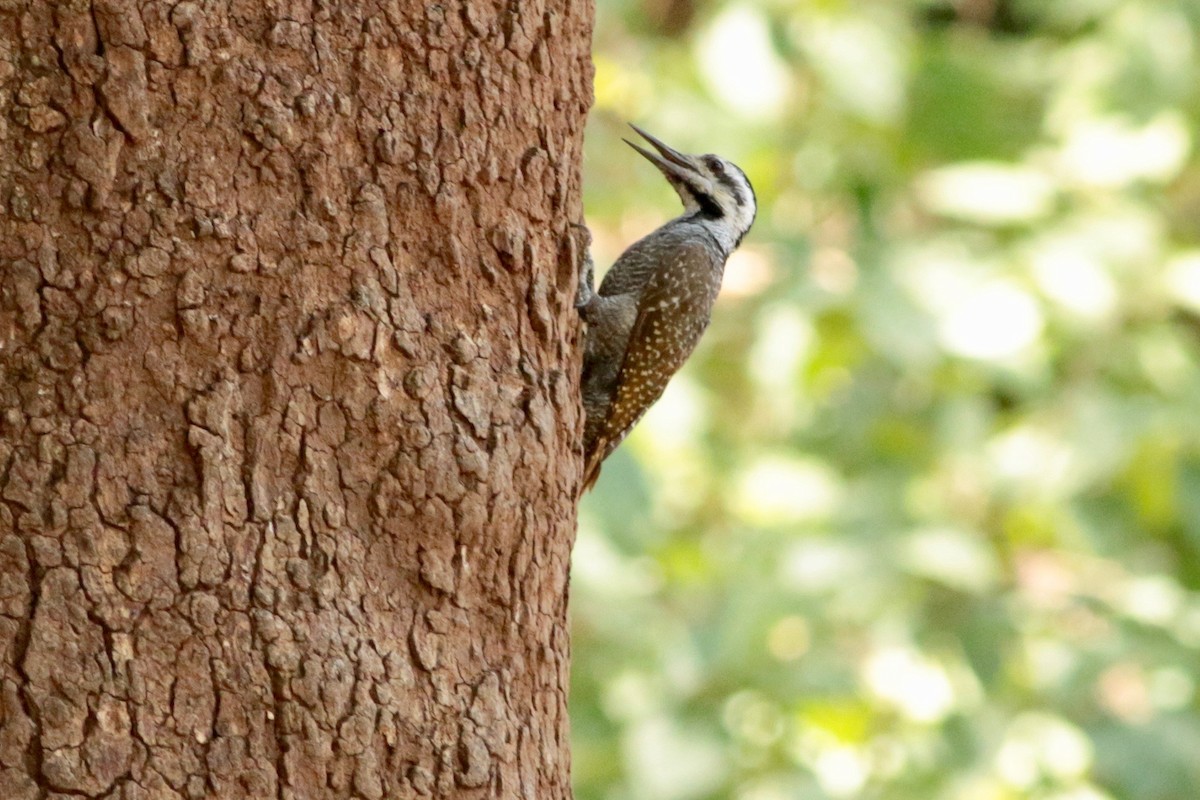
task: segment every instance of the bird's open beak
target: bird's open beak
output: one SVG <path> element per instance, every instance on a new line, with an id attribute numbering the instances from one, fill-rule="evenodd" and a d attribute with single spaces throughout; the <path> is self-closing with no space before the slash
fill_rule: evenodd
<path id="1" fill-rule="evenodd" d="M 657 166 L 669 179 L 674 178 L 694 185 L 698 182 L 708 183 L 701 175 L 688 155 L 681 153 L 632 123 L 628 124 L 657 150 L 658 155 L 629 140 L 624 141 Z"/>

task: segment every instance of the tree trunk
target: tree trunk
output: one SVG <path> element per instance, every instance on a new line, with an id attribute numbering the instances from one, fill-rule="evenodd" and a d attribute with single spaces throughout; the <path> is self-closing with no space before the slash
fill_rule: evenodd
<path id="1" fill-rule="evenodd" d="M 580 220 L 579 169 L 583 123 L 590 100 L 591 3 L 266 0 L 0 2 L 0 797 L 239 798 L 568 798 L 566 582 L 579 472 L 575 278 L 568 223 Z"/>

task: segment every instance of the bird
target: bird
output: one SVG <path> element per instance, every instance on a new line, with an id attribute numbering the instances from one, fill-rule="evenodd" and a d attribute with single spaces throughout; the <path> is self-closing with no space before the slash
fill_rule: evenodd
<path id="1" fill-rule="evenodd" d="M 630 126 L 654 151 L 627 139 L 623 141 L 656 166 L 680 197 L 684 212 L 631 245 L 617 258 L 596 291 L 593 287 L 593 266 L 589 251 L 582 260 L 575 306 L 586 324 L 581 389 L 585 414 L 582 491 L 592 488 L 599 475 L 602 462 L 613 452 L 655 401 L 695 348 L 708 323 L 722 281 L 725 264 L 751 228 L 757 213 L 757 197 L 744 171 L 729 160 L 715 154 L 685 155 L 631 122 Z"/>

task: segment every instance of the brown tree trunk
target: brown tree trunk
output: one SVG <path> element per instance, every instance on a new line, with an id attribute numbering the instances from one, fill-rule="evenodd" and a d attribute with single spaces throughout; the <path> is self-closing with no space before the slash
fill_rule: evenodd
<path id="1" fill-rule="evenodd" d="M 577 328 L 568 223 L 580 219 L 579 172 L 583 120 L 590 101 L 590 3 L 277 0 L 0 0 L 0 797 L 237 798 L 568 798 L 566 581 L 578 479 Z"/>

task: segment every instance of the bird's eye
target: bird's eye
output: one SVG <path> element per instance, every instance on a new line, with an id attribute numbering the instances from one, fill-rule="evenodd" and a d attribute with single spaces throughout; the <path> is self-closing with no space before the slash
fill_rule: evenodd
<path id="1" fill-rule="evenodd" d="M 706 165 L 717 175 L 724 175 L 724 167 L 722 161 L 718 158 L 714 156 L 708 156 L 705 160 Z"/>

